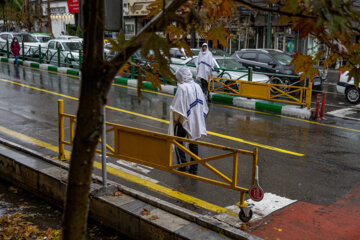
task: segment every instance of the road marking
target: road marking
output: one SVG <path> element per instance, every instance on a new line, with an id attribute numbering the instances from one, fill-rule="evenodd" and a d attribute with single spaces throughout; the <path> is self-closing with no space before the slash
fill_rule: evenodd
<path id="1" fill-rule="evenodd" d="M 249 141 L 239 138 L 217 133 L 211 131 L 207 131 L 208 134 L 211 135 L 225 139 L 226 139 L 246 144 L 259 147 L 270 150 L 301 157 L 305 155 L 305 154 L 295 152 L 275 147 L 258 143 Z M 18 85 L 24 87 L 40 91 L 70 99 L 75 100 L 80 100 L 77 98 L 73 97 L 46 90 L 31 86 L 12 81 L 0 78 L 0 82 L 1 81 Z M 169 121 L 167 120 L 162 119 L 142 114 L 110 106 L 106 106 L 106 108 L 117 111 L 133 115 L 152 120 L 164 123 L 169 124 Z"/>
<path id="2" fill-rule="evenodd" d="M 154 183 L 159 183 L 159 181 L 157 180 L 146 176 L 130 170 L 114 164 L 112 163 L 107 163 L 107 166 L 109 166 L 113 168 L 121 171 L 132 175 L 140 178 L 147 181 Z"/>
<path id="3" fill-rule="evenodd" d="M 263 218 L 278 210 L 286 207 L 298 201 L 297 200 L 287 199 L 289 198 L 279 196 L 275 194 L 270 193 L 266 192 L 264 196 L 263 200 L 259 202 L 255 202 L 249 198 L 246 202 L 250 204 L 254 204 L 251 210 L 253 211 L 253 216 L 251 219 L 252 222 Z M 230 216 L 226 214 L 222 213 L 215 216 L 215 218 L 230 225 L 237 227 L 242 224 L 237 217 Z M 239 213 L 240 209 L 237 205 L 227 206 L 226 208 L 233 212 Z"/>
<path id="4" fill-rule="evenodd" d="M 175 190 L 165 187 L 161 185 L 144 179 L 133 175 L 110 166 L 107 166 L 107 172 L 123 179 L 130 182 L 136 183 L 145 187 L 153 191 L 169 197 L 175 198 L 187 203 L 194 205 L 213 212 L 220 213 L 225 213 L 229 215 L 235 216 L 237 214 L 227 209 L 205 201 L 191 196 Z M 8 129 L 4 127 L 0 126 L 0 131 L 6 134 L 19 139 L 26 142 L 48 149 L 54 152 L 58 153 L 58 147 L 15 131 Z M 102 164 L 94 160 L 94 167 L 101 170 L 102 168 Z M 65 149 L 65 155 L 70 157 L 71 152 Z"/>
<path id="5" fill-rule="evenodd" d="M 133 169 L 141 172 L 145 174 L 148 174 L 153 168 L 138 164 L 135 163 L 122 160 L 118 160 L 117 163 L 123 166 L 132 168 Z"/>
<path id="6" fill-rule="evenodd" d="M 329 112 L 325 113 L 328 115 L 334 116 L 337 117 L 351 120 L 360 121 L 360 119 L 359 118 L 349 117 L 347 115 L 355 114 L 360 113 L 360 104 L 359 104 L 352 107 L 344 108 L 336 110 Z"/>
<path id="7" fill-rule="evenodd" d="M 356 129 L 348 128 L 340 126 L 328 124 L 323 123 L 319 122 L 312 121 L 304 119 L 294 118 L 296 117 L 285 116 L 277 114 L 273 114 L 264 112 L 256 111 L 248 109 L 244 109 L 237 107 L 231 106 L 227 106 L 228 108 L 239 109 L 246 111 L 258 113 L 266 115 L 271 115 L 285 118 L 308 123 L 322 126 L 333 128 L 345 130 L 355 132 L 359 132 L 360 134 L 360 129 Z M 225 106 L 227 105 L 219 104 L 213 104 L 216 105 L 221 106 Z"/>
<path id="8" fill-rule="evenodd" d="M 290 120 L 300 121 L 312 124 L 324 126 L 332 128 L 335 128 L 344 130 L 356 132 L 360 132 L 360 130 L 356 129 L 353 129 L 339 126 L 312 121 L 293 117 L 277 114 L 264 112 L 256 110 L 249 109 L 238 107 L 221 104 L 213 103 L 209 103 L 211 104 L 221 106 L 227 108 L 235 109 L 243 111 L 251 112 L 266 115 L 275 116 L 283 118 L 292 119 Z M 33 68 L 25 66 L 21 66 L 21 67 L 28 68 L 34 70 L 53 73 L 54 74 L 58 74 L 67 76 L 75 78 L 79 78 L 81 77 L 77 76 L 66 74 L 41 69 Z M 165 96 L 174 97 L 173 95 L 162 93 L 156 92 L 158 91 L 153 91 L 144 89 L 140 90 L 142 91 L 155 94 L 160 94 Z M 127 88 L 135 90 L 137 90 L 137 88 L 123 85 L 116 84 L 112 84 L 119 87 Z M 11 63 L 7 63 L 5 64 L 9 64 Z"/>

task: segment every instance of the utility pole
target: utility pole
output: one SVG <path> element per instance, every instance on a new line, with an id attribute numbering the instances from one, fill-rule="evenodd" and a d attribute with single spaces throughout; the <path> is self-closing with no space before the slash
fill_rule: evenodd
<path id="1" fill-rule="evenodd" d="M 50 0 L 46 0 L 47 2 L 47 11 L 46 9 L 47 14 L 47 18 L 46 25 L 48 32 L 48 33 L 52 34 L 52 30 L 51 15 Z"/>
<path id="2" fill-rule="evenodd" d="M 268 12 L 267 29 L 267 47 L 268 49 L 272 48 L 272 19 L 271 12 Z M 268 6 L 271 7 L 271 5 Z"/>

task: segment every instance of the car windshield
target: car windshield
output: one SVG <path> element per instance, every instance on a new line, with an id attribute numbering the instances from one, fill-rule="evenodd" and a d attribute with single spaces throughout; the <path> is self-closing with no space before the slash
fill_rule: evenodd
<path id="1" fill-rule="evenodd" d="M 238 62 L 233 59 L 216 59 L 216 61 L 220 67 L 220 68 L 229 69 L 240 70 L 244 70 L 245 68 L 242 64 Z"/>
<path id="2" fill-rule="evenodd" d="M 285 65 L 290 65 L 290 64 L 293 59 L 293 58 L 285 54 L 281 53 L 277 53 L 273 55 L 274 58 L 278 61 L 279 61 L 280 64 Z"/>
<path id="3" fill-rule="evenodd" d="M 210 50 L 214 57 L 215 56 L 222 56 L 229 57 L 230 55 L 230 54 L 220 49 L 210 49 Z M 191 49 L 191 50 L 193 54 L 193 56 L 198 56 L 201 50 L 200 48 L 198 49 Z"/>
<path id="4" fill-rule="evenodd" d="M 14 34 L 14 38 L 15 37 L 21 42 L 37 42 L 37 41 L 34 37 L 29 34 Z"/>
<path id="5" fill-rule="evenodd" d="M 40 41 L 39 42 L 45 43 L 47 42 L 52 38 L 48 36 L 39 36 L 36 38 Z"/>
<path id="6" fill-rule="evenodd" d="M 80 50 L 81 48 L 81 43 L 77 42 L 63 42 L 63 45 L 66 51 L 73 51 Z"/>
<path id="7" fill-rule="evenodd" d="M 222 56 L 229 57 L 230 55 L 230 54 L 220 49 L 210 49 L 211 53 L 212 51 L 213 56 Z"/>

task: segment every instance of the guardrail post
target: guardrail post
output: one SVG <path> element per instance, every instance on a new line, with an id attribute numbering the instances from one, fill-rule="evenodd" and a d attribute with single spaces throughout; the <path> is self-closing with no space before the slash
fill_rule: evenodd
<path id="1" fill-rule="evenodd" d="M 102 114 L 103 118 L 102 129 L 102 138 L 101 136 L 102 142 L 102 172 L 103 184 L 106 188 L 107 182 L 107 174 L 106 165 L 107 167 L 106 160 L 106 106 L 104 103 L 103 108 L 103 112 Z"/>
<path id="2" fill-rule="evenodd" d="M 248 70 L 248 81 L 250 81 L 251 83 L 252 79 L 252 71 L 253 71 L 252 67 L 249 67 Z"/>
<path id="3" fill-rule="evenodd" d="M 58 46 L 57 50 L 57 54 L 58 60 L 57 58 L 58 66 L 58 67 L 62 66 L 60 64 L 60 49 Z"/>
<path id="4" fill-rule="evenodd" d="M 64 100 L 60 99 L 58 101 L 58 122 L 59 140 L 59 154 L 58 156 L 59 160 L 64 160 L 66 159 L 64 151 L 64 119 L 63 114 L 64 112 L 63 101 Z"/>
<path id="5" fill-rule="evenodd" d="M 131 79 L 135 79 L 135 68 L 133 64 L 131 66 Z M 131 58 L 131 62 L 134 62 L 135 58 L 133 55 Z"/>
<path id="6" fill-rule="evenodd" d="M 39 62 L 41 65 L 42 61 L 42 57 L 41 46 L 40 44 L 38 48 L 39 56 Z"/>
<path id="7" fill-rule="evenodd" d="M 8 55 L 10 55 L 9 50 L 9 41 L 7 39 L 7 58 L 11 57 Z"/>
<path id="8" fill-rule="evenodd" d="M 22 60 L 25 61 L 25 55 L 24 42 L 22 42 Z"/>
<path id="9" fill-rule="evenodd" d="M 306 103 L 307 109 L 310 109 L 311 107 L 312 90 L 312 82 L 309 80 L 308 86 L 306 90 Z"/>

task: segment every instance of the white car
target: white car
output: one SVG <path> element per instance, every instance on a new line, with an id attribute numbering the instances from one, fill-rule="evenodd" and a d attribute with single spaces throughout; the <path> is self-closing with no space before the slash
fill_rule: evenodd
<path id="1" fill-rule="evenodd" d="M 77 41 L 82 43 L 83 42 L 83 38 L 78 37 L 78 36 L 65 35 L 61 35 L 55 39 L 60 40 L 70 40 Z"/>
<path id="2" fill-rule="evenodd" d="M 47 42 L 52 39 L 52 37 L 46 34 L 36 33 L 32 33 L 34 34 L 30 34 L 41 44 L 42 49 L 43 47 L 47 47 Z"/>
<path id="3" fill-rule="evenodd" d="M 355 104 L 359 103 L 360 101 L 360 83 L 357 90 L 354 84 L 354 80 L 353 77 L 348 83 L 348 71 L 347 71 L 342 74 L 340 71 L 339 78 L 337 85 L 337 92 L 345 95 L 345 97 L 350 103 Z"/>
<path id="4" fill-rule="evenodd" d="M 60 49 L 60 58 L 62 63 L 70 64 L 71 65 L 78 64 L 79 60 L 80 52 L 81 49 L 82 51 L 82 46 L 80 42 L 72 40 L 66 40 L 52 39 L 54 40 L 50 40 L 47 44 L 47 48 L 42 49 L 43 57 L 44 60 L 49 62 L 52 61 L 52 62 L 57 61 L 58 57 L 57 52 L 58 54 L 58 49 Z"/>
<path id="5" fill-rule="evenodd" d="M 236 61 L 232 58 L 228 57 L 214 56 L 213 60 L 214 64 L 215 71 L 213 70 L 212 76 L 218 76 L 223 78 L 236 79 L 248 81 L 248 77 L 246 73 L 246 68 L 241 64 Z M 193 58 L 188 60 L 183 61 L 182 64 L 170 64 L 171 69 L 175 72 L 179 68 L 184 64 L 189 67 L 194 77 L 196 77 L 197 72 L 196 67 L 197 56 Z M 269 77 L 263 74 L 253 74 L 252 81 L 265 83 L 269 81 Z M 227 70 L 216 70 L 221 68 Z M 242 70 L 242 72 L 235 71 L 237 70 Z"/>
<path id="6" fill-rule="evenodd" d="M 6 46 L 7 40 L 9 43 L 9 48 L 10 50 L 10 45 L 14 37 L 18 39 L 20 46 L 20 55 L 22 55 L 22 43 L 24 43 L 24 55 L 28 56 L 32 56 L 36 57 L 39 56 L 38 51 L 40 43 L 30 34 L 26 32 L 18 32 L 20 33 L 12 32 L 3 32 L 1 33 L 0 34 L 0 46 L 1 52 L 6 53 L 7 48 Z"/>

